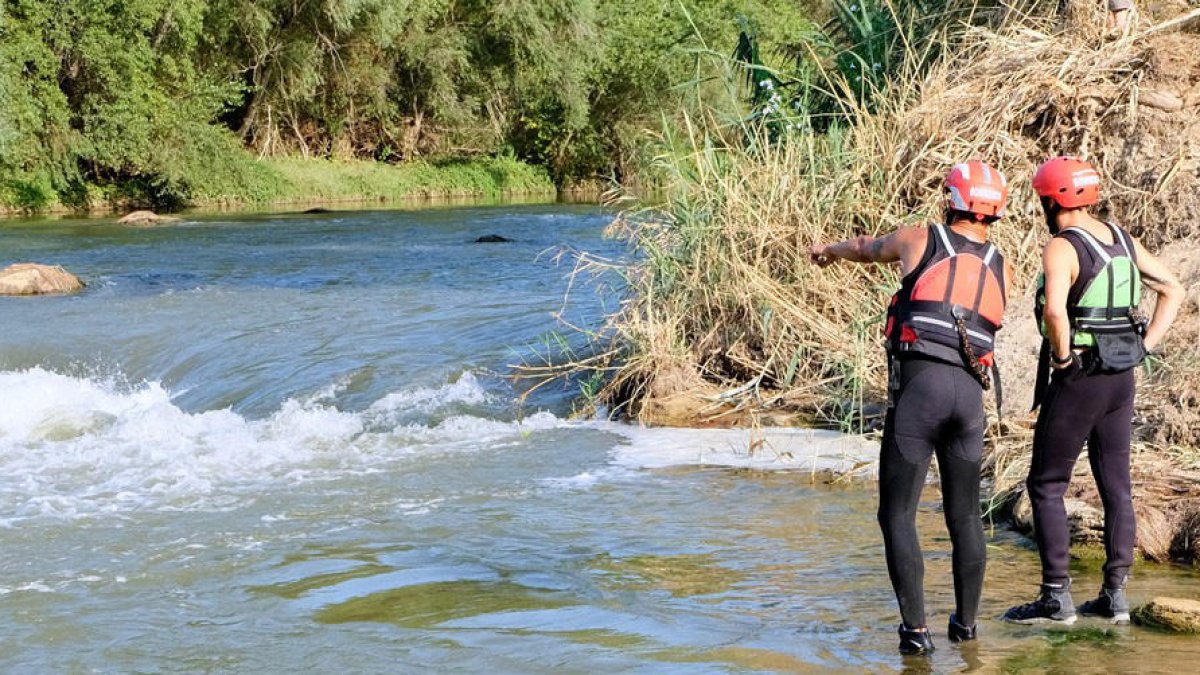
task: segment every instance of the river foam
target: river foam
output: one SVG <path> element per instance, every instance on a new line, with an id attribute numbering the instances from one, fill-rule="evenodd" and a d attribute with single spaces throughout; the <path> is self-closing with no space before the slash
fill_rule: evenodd
<path id="1" fill-rule="evenodd" d="M 288 399 L 266 417 L 255 420 L 228 409 L 190 412 L 179 407 L 165 388 L 153 382 L 130 386 L 111 379 L 64 375 L 41 368 L 0 372 L 0 386 L 7 403 L 0 407 L 0 526 L 35 517 L 70 518 L 144 510 L 232 509 L 260 489 L 394 470 L 397 462 L 433 454 L 508 449 L 541 432 L 566 428 L 606 433 L 612 438 L 608 467 L 592 467 L 577 476 L 549 479 L 542 484 L 566 489 L 589 489 L 599 482 L 642 470 L 684 465 L 742 467 L 764 470 L 871 471 L 875 444 L 831 432 L 799 429 L 740 430 L 651 428 L 611 422 L 572 422 L 542 411 L 515 421 L 489 418 L 485 410 L 499 402 L 470 371 L 441 387 L 416 387 L 390 392 L 360 412 L 340 410 L 335 403 L 343 384 L 333 384 L 305 399 Z"/>
<path id="2" fill-rule="evenodd" d="M 443 388 L 413 388 L 387 395 L 364 411 L 339 411 L 329 400 L 334 392 L 324 391 L 306 400 L 288 400 L 265 419 L 250 419 L 228 409 L 188 413 L 172 402 L 171 394 L 156 382 L 124 387 L 115 381 L 63 375 L 40 368 L 0 372 L 0 388 L 7 402 L 0 409 L 0 513 L 9 524 L 24 518 L 42 516 L 67 518 L 148 508 L 188 509 L 219 508 L 240 487 L 329 479 L 383 469 L 390 463 L 419 452 L 471 451 L 534 431 L 556 428 L 566 423 L 549 413 L 538 413 L 514 422 L 456 413 L 458 408 L 487 402 L 489 394 L 470 372 Z"/>
<path id="3" fill-rule="evenodd" d="M 675 429 L 651 428 L 629 425 L 608 425 L 607 428 L 626 440 L 613 451 L 615 465 L 624 467 L 646 469 L 680 466 L 711 466 L 778 470 L 873 474 L 879 444 L 860 437 L 824 430 L 796 428 L 732 429 Z"/>

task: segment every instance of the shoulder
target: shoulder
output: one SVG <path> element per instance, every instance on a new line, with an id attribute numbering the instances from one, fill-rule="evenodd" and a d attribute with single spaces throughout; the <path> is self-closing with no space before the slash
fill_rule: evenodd
<path id="1" fill-rule="evenodd" d="M 929 227 L 922 225 L 917 226 L 904 226 L 899 228 L 892 232 L 889 236 L 897 245 L 905 248 L 919 246 L 923 248 L 928 238 L 930 229 Z"/>
<path id="2" fill-rule="evenodd" d="M 1138 238 L 1132 235 L 1127 228 L 1119 228 L 1132 246 L 1136 257 L 1147 256 L 1151 256 L 1153 255 Z"/>
<path id="3" fill-rule="evenodd" d="M 1047 265 L 1054 264 L 1070 264 L 1077 260 L 1075 247 L 1067 236 L 1063 233 L 1053 237 L 1048 241 L 1044 249 L 1043 258 Z"/>
<path id="4" fill-rule="evenodd" d="M 1049 238 L 1044 249 L 1047 253 L 1051 251 L 1074 251 L 1074 246 L 1072 242 L 1072 236 L 1074 233 L 1070 230 L 1065 230 Z"/>

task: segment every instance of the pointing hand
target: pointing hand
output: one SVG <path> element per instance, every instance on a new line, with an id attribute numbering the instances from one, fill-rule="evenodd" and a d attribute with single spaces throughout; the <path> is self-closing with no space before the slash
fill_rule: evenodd
<path id="1" fill-rule="evenodd" d="M 824 245 L 817 244 L 810 247 L 809 254 L 810 261 L 816 264 L 820 267 L 824 268 L 836 261 L 835 257 L 830 255 L 826 252 L 828 247 Z"/>

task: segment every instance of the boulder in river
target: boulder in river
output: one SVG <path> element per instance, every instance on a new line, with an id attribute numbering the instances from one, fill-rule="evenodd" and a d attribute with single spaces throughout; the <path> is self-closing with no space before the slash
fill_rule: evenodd
<path id="1" fill-rule="evenodd" d="M 1175 632 L 1196 634 L 1200 632 L 1200 601 L 1167 597 L 1157 597 L 1134 611 L 1132 618 L 1138 624 L 1167 630 Z"/>
<path id="2" fill-rule="evenodd" d="M 482 235 L 475 240 L 475 243 L 506 243 L 511 242 L 514 240 L 495 234 Z"/>
<path id="3" fill-rule="evenodd" d="M 119 219 L 117 223 L 131 225 L 156 225 L 174 223 L 179 222 L 181 219 L 177 217 L 160 215 L 148 210 L 138 210 L 130 213 Z"/>
<path id="4" fill-rule="evenodd" d="M 60 266 L 51 266 L 32 263 L 17 263 L 0 271 L 0 295 L 30 295 L 71 293 L 82 289 L 84 285 L 77 276 L 67 271 Z"/>

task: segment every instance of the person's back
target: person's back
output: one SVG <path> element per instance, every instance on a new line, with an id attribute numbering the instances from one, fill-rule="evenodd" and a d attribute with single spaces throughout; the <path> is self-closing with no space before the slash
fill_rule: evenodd
<path id="1" fill-rule="evenodd" d="M 904 280 L 889 306 L 886 333 L 889 358 L 889 407 L 881 446 L 879 516 L 890 578 L 901 610 L 900 651 L 919 654 L 934 649 L 925 618 L 923 591 L 923 559 L 914 519 L 933 454 L 937 455 L 943 494 L 944 512 L 953 547 L 956 608 L 949 621 L 948 636 L 954 642 L 973 639 L 987 555 L 978 500 L 985 418 L 981 392 L 991 384 L 986 368 L 991 363 L 994 334 L 999 329 L 1011 274 L 998 250 L 988 240 L 988 227 L 1003 215 L 1008 189 L 1003 175 L 980 161 L 955 165 L 946 181 L 947 203 L 945 223 L 898 230 L 882 238 L 861 237 L 810 249 L 812 260 L 823 267 L 839 259 L 855 262 L 899 263 Z"/>
<path id="2" fill-rule="evenodd" d="M 1182 286 L 1164 266 L 1121 226 L 1096 220 L 1087 209 L 1099 201 L 1099 175 L 1088 163 L 1062 156 L 1044 163 L 1033 178 L 1052 236 L 1043 253 L 1043 280 L 1038 292 L 1037 311 L 1044 337 L 1035 404 L 1039 411 L 1027 488 L 1033 507 L 1036 537 L 1044 573 L 1038 599 L 1010 609 L 1003 618 L 1013 623 L 1075 622 L 1076 613 L 1070 593 L 1069 558 L 1070 533 L 1063 500 L 1078 455 L 1086 441 L 1092 472 L 1104 504 L 1106 561 L 1104 582 L 1099 596 L 1080 607 L 1083 614 L 1102 616 L 1120 624 L 1130 621 L 1124 585 L 1133 560 L 1135 524 L 1130 485 L 1129 453 L 1135 389 L 1134 367 L 1161 341 L 1182 303 Z M 1146 325 L 1139 311 L 1142 281 L 1158 295 L 1152 320 Z"/>

